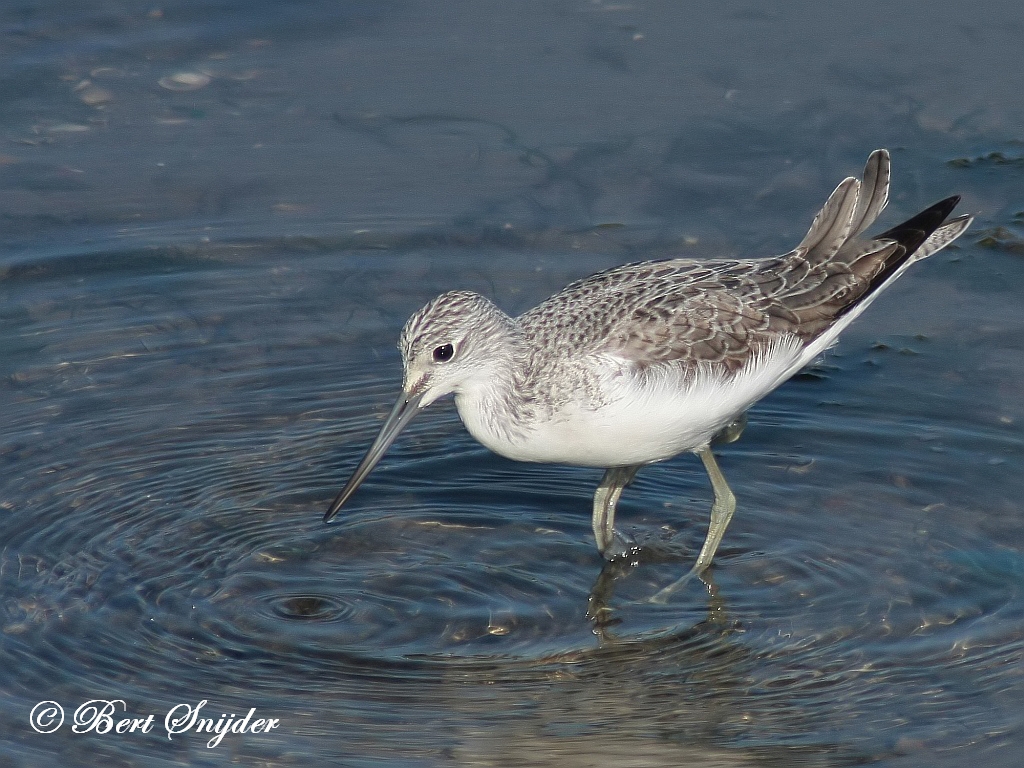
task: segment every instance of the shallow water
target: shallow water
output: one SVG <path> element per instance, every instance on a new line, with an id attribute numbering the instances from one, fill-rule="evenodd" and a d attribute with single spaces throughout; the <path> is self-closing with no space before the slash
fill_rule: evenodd
<path id="1" fill-rule="evenodd" d="M 1023 282 L 1020 119 L 1024 100 L 1006 80 L 1022 34 L 1013 5 L 982 4 L 974 22 L 935 12 L 879 17 L 866 7 L 836 19 L 810 7 L 684 15 L 671 4 L 550 3 L 523 10 L 419 4 L 299 3 L 286 15 L 274 4 L 171 4 L 137 11 L 49 2 L 0 12 L 9 56 L 0 169 L 0 463 L 0 753 L 7 764 L 590 765 L 612 761 L 651 765 L 1015 764 L 1024 739 L 1024 529 L 1020 517 L 1024 360 L 1018 296 Z M 451 403 L 434 406 L 414 422 L 331 527 L 320 519 L 396 397 L 401 367 L 394 341 L 407 316 L 436 293 L 471 287 L 518 313 L 579 276 L 638 258 L 770 253 L 793 246 L 830 190 L 878 145 L 894 149 L 894 196 L 886 223 L 956 191 L 979 220 L 963 241 L 913 270 L 854 325 L 824 360 L 757 405 L 742 439 L 719 453 L 740 504 L 707 586 L 692 583 L 661 607 L 644 600 L 685 571 L 703 540 L 711 494 L 699 461 L 688 455 L 644 470 L 620 503 L 620 526 L 644 545 L 637 564 L 604 568 L 590 534 L 589 505 L 600 471 L 513 463 L 490 454 L 465 434 Z M 162 718 L 173 706 L 207 701 L 205 713 L 280 719 L 269 733 L 166 736 Z M 156 717 L 150 733 L 73 733 L 73 710 L 90 699 L 123 700 L 118 716 Z M 49 735 L 32 730 L 29 713 L 44 699 L 64 706 L 66 723 Z"/>

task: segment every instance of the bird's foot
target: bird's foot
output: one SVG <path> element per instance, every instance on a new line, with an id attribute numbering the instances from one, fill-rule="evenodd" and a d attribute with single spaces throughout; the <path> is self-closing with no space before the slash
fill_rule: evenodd
<path id="1" fill-rule="evenodd" d="M 628 534 L 624 534 L 617 530 L 613 530 L 612 535 L 612 540 L 602 553 L 605 559 L 610 562 L 616 562 L 626 560 L 634 560 L 640 552 L 641 546 L 634 537 Z"/>
<path id="2" fill-rule="evenodd" d="M 710 592 L 714 590 L 714 586 L 710 579 L 710 573 L 706 567 L 702 568 L 695 564 L 686 574 L 676 581 L 660 590 L 646 602 L 663 605 L 667 603 L 669 597 L 679 589 L 696 577 L 701 581 Z"/>

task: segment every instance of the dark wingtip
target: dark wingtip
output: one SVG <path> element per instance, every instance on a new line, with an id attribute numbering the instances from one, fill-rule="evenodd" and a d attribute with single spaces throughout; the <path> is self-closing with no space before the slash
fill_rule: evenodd
<path id="1" fill-rule="evenodd" d="M 906 257 L 912 255 L 936 229 L 940 227 L 955 208 L 961 199 L 959 195 L 954 195 L 938 202 L 927 208 L 908 220 L 882 233 L 873 236 L 872 240 L 893 240 L 904 246 Z"/>
<path id="2" fill-rule="evenodd" d="M 903 248 L 896 249 L 879 272 L 871 280 L 865 295 L 869 295 L 885 285 L 888 281 L 913 255 L 920 247 L 945 221 L 960 201 L 960 195 L 955 195 L 937 202 L 906 221 L 882 233 L 872 236 L 873 241 L 888 240 L 897 242 Z"/>

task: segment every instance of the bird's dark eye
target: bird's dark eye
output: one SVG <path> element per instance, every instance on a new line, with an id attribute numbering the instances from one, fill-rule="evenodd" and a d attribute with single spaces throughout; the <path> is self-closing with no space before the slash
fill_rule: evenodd
<path id="1" fill-rule="evenodd" d="M 449 360 L 453 357 L 454 353 L 453 345 L 449 343 L 436 347 L 433 351 L 432 356 L 434 361 L 439 362 L 445 362 Z"/>

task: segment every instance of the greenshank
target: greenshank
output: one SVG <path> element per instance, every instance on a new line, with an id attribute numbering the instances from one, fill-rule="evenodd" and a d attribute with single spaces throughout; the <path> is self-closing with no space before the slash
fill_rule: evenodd
<path id="1" fill-rule="evenodd" d="M 747 409 L 821 355 L 856 317 L 910 266 L 949 245 L 970 226 L 970 215 L 948 220 L 960 197 L 945 198 L 905 222 L 874 236 L 862 236 L 887 204 L 890 175 L 889 152 L 879 149 L 869 156 L 862 180 L 851 177 L 841 182 L 815 217 L 809 231 L 795 249 L 781 256 L 756 259 L 673 259 L 620 266 L 580 280 L 518 317 L 510 317 L 485 297 L 468 291 L 450 291 L 435 298 L 409 318 L 399 338 L 405 376 L 401 395 L 366 454 L 327 511 L 325 521 L 333 519 L 413 417 L 437 399 L 453 393 L 460 418 L 472 436 L 495 453 L 518 461 L 559 463 L 605 468 L 593 500 L 592 523 L 598 549 L 609 560 L 624 553 L 629 541 L 615 532 L 615 509 L 621 494 L 641 467 L 690 451 L 701 457 L 714 493 L 709 530 L 693 567 L 676 585 L 710 566 L 737 504 L 712 452 L 711 444 L 739 437 Z"/>

